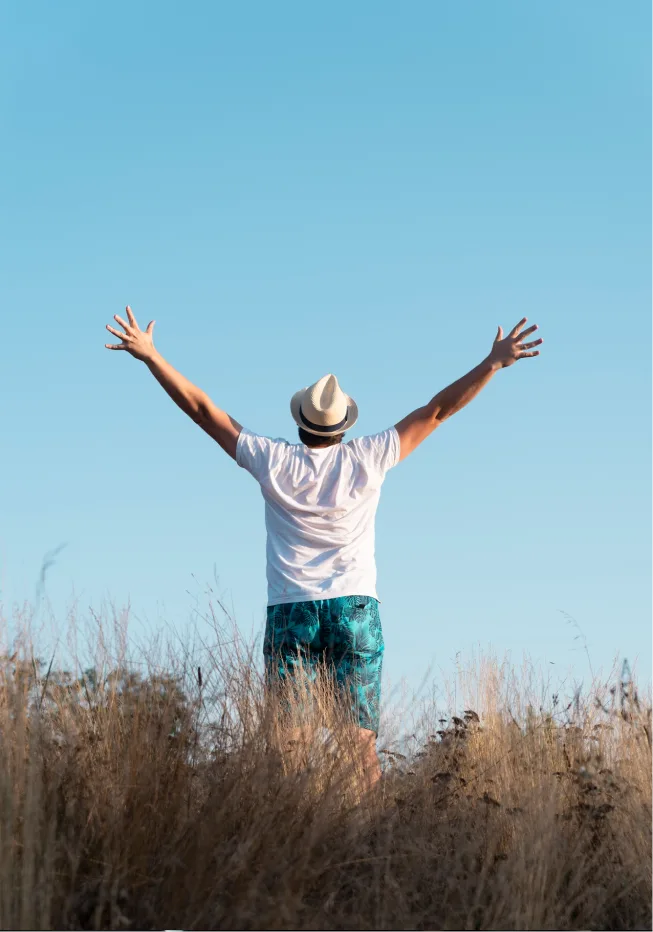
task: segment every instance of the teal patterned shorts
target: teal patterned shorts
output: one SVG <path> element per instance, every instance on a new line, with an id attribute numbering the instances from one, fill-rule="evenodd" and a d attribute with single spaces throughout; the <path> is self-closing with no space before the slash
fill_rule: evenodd
<path id="1" fill-rule="evenodd" d="M 381 675 L 384 644 L 377 600 L 369 596 L 346 596 L 318 601 L 306 601 L 268 606 L 266 628 L 263 647 L 267 683 L 271 684 L 292 676 L 300 661 L 306 670 L 309 679 L 314 680 L 318 663 L 325 662 L 332 671 L 338 684 L 348 697 L 359 725 L 378 734 Z"/>

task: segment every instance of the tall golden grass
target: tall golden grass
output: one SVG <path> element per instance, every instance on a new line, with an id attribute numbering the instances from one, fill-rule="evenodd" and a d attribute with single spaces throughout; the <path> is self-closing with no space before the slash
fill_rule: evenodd
<path id="1" fill-rule="evenodd" d="M 0 658 L 0 928 L 5 929 L 205 929 L 266 930 L 651 929 L 651 699 L 640 695 L 626 668 L 569 695 L 553 695 L 531 664 L 519 671 L 490 657 L 474 660 L 456 683 L 448 709 L 441 711 L 434 699 L 413 708 L 411 722 L 385 718 L 381 744 L 384 776 L 373 792 L 365 793 L 349 720 L 324 676 L 312 690 L 313 704 L 295 701 L 289 721 L 263 687 L 258 646 L 219 623 L 200 664 L 193 649 L 177 643 L 161 664 L 159 647 L 148 646 L 134 661 L 125 624 L 96 619 L 91 664 L 80 660 L 76 671 L 57 670 L 55 659 L 39 658 L 32 624 L 25 623 Z M 289 726 L 302 723 L 305 740 L 288 754 Z M 79 627 L 73 619 L 68 635 L 69 644 L 78 643 Z"/>

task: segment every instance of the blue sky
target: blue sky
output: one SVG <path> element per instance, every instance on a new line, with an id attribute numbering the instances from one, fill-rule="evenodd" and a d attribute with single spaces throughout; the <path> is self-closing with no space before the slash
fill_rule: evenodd
<path id="1" fill-rule="evenodd" d="M 642 2 L 494 2 L 339 3 L 9 3 L 0 12 L 1 193 L 0 243 L 2 483 L 0 489 L 0 585 L 4 610 L 33 599 L 43 556 L 65 542 L 46 578 L 46 594 L 62 623 L 71 602 L 81 614 L 109 599 L 132 606 L 132 630 L 156 629 L 165 620 L 183 631 L 207 582 L 226 598 L 244 631 L 262 631 L 266 603 L 263 504 L 256 483 L 176 408 L 141 363 L 105 350 L 105 324 L 129 302 L 143 326 L 154 317 L 157 349 L 241 423 L 260 433 L 296 439 L 287 404 L 293 391 L 332 371 L 361 407 L 356 434 L 385 429 L 482 360 L 496 333 L 526 315 L 545 339 L 542 355 L 499 373 L 479 397 L 387 476 L 377 520 L 377 557 L 386 649 L 385 682 L 417 685 L 429 665 L 447 674 L 457 655 L 479 646 L 588 678 L 588 661 L 563 610 L 582 626 L 594 669 L 609 669 L 615 656 L 636 660 L 645 679 L 651 676 L 651 107 L 650 4 Z"/>

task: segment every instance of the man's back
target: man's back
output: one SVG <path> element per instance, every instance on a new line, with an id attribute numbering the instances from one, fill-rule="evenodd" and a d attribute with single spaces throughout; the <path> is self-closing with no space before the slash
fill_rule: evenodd
<path id="1" fill-rule="evenodd" d="M 266 506 L 268 604 L 325 599 L 351 595 L 367 595 L 376 598 L 376 569 L 374 555 L 374 521 L 382 483 L 388 470 L 400 460 L 399 435 L 394 427 L 380 433 L 325 447 L 314 447 L 261 437 L 243 428 L 238 439 L 236 458 L 259 482 Z"/>

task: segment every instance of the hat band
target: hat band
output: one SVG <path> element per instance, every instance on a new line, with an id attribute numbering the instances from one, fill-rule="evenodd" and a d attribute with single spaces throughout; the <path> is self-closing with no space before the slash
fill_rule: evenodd
<path id="1" fill-rule="evenodd" d="M 344 427 L 347 423 L 349 412 L 349 408 L 347 408 L 347 412 L 344 419 L 337 424 L 328 426 L 318 425 L 308 420 L 304 415 L 300 404 L 299 413 L 300 417 L 305 426 L 316 432 L 325 433 L 336 432 Z"/>

